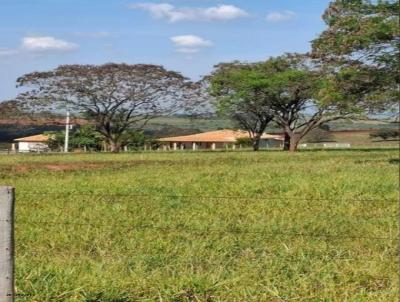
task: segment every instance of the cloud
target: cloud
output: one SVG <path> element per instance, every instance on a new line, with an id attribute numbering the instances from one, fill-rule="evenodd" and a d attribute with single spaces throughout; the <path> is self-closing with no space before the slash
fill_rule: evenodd
<path id="1" fill-rule="evenodd" d="M 77 49 L 78 45 L 74 43 L 69 42 L 49 36 L 33 36 L 31 37 L 24 37 L 22 40 L 21 48 L 28 51 L 69 51 Z"/>
<path id="2" fill-rule="evenodd" d="M 64 52 L 71 51 L 77 49 L 80 45 L 66 41 L 49 36 L 28 36 L 21 39 L 20 47 L 12 48 L 0 48 L 0 57 L 6 57 L 25 54 L 40 54 L 52 52 Z"/>
<path id="3" fill-rule="evenodd" d="M 176 7 L 167 3 L 162 3 L 158 4 L 154 3 L 141 3 L 137 4 L 132 4 L 127 7 L 134 9 L 141 9 L 149 12 L 155 19 L 165 19 L 172 23 L 182 21 L 228 21 L 249 16 L 247 12 L 233 5 L 221 5 L 205 8 L 192 8 Z"/>
<path id="4" fill-rule="evenodd" d="M 179 36 L 175 36 L 170 38 L 171 42 L 173 43 L 176 48 L 176 52 L 188 54 L 191 54 L 198 53 L 202 48 L 214 46 L 212 42 L 201 37 L 194 35 L 181 35 Z"/>
<path id="5" fill-rule="evenodd" d="M 291 11 L 285 10 L 287 11 L 279 12 L 271 12 L 267 14 L 266 19 L 269 22 L 276 22 L 287 21 L 292 19 L 297 15 L 292 11 Z"/>

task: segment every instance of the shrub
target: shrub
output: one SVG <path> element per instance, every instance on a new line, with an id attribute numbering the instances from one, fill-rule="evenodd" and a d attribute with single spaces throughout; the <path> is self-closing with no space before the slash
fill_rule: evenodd
<path id="1" fill-rule="evenodd" d="M 320 128 L 316 128 L 309 132 L 304 139 L 304 142 L 312 143 L 329 142 L 334 141 L 333 134 L 328 131 L 324 129 Z"/>
<path id="2" fill-rule="evenodd" d="M 370 137 L 373 138 L 380 138 L 384 140 L 386 140 L 390 138 L 396 138 L 400 137 L 400 129 L 381 129 L 375 132 L 371 133 L 370 132 Z"/>

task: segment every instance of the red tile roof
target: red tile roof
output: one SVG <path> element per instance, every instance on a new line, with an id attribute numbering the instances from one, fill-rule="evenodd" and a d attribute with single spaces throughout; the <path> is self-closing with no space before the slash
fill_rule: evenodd
<path id="1" fill-rule="evenodd" d="M 250 136 L 248 132 L 237 130 L 239 131 L 225 129 L 225 130 L 212 131 L 208 132 L 191 135 L 182 136 L 174 137 L 168 137 L 159 139 L 159 141 L 166 142 L 211 142 L 234 143 L 239 138 L 249 138 Z M 263 134 L 262 139 L 268 139 L 283 140 L 283 136 L 277 135 Z"/>
<path id="2" fill-rule="evenodd" d="M 41 134 L 37 135 L 36 135 L 25 137 L 14 139 L 14 141 L 21 142 L 47 142 L 49 140 L 49 136 Z"/>

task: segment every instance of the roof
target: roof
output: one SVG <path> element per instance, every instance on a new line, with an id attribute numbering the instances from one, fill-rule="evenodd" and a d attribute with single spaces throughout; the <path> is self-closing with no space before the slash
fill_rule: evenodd
<path id="1" fill-rule="evenodd" d="M 224 130 L 212 131 L 208 132 L 190 135 L 183 136 L 173 137 L 160 138 L 159 141 L 168 142 L 222 142 L 231 143 L 236 142 L 237 139 L 242 138 L 249 138 L 250 136 L 248 132 L 239 130 L 238 131 L 226 129 Z M 277 135 L 263 134 L 261 139 L 268 139 L 283 140 L 283 136 Z"/>
<path id="2" fill-rule="evenodd" d="M 49 138 L 49 136 L 41 134 L 37 135 L 36 135 L 25 137 L 14 139 L 14 141 L 23 142 L 47 142 Z"/>

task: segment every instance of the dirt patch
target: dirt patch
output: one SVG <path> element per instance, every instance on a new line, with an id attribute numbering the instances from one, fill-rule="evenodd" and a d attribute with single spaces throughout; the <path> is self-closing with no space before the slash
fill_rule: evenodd
<path id="1" fill-rule="evenodd" d="M 99 169 L 105 167 L 106 165 L 102 163 L 61 163 L 43 164 L 40 163 L 36 164 L 20 164 L 12 166 L 3 167 L 16 173 L 26 173 L 30 171 L 38 170 L 61 171 L 85 170 L 94 169 Z"/>
<path id="2" fill-rule="evenodd" d="M 48 170 L 59 171 L 64 171 L 82 169 L 96 169 L 104 167 L 104 164 L 96 164 L 78 163 L 71 163 L 67 164 L 49 164 L 41 165 L 40 168 L 43 168 Z"/>
<path id="3" fill-rule="evenodd" d="M 133 161 L 121 161 L 99 162 L 84 162 L 62 163 L 27 163 L 12 165 L 1 166 L 0 170 L 8 172 L 19 173 L 23 174 L 28 172 L 41 170 L 54 171 L 61 171 L 90 170 L 102 169 L 104 168 L 119 169 L 146 164 L 153 164 L 158 163 L 167 164 L 171 164 L 174 162 L 169 160 L 163 161 L 139 160 L 135 160 Z"/>
<path id="4" fill-rule="evenodd" d="M 0 172 L 9 172 L 19 174 L 23 174 L 35 171 L 50 171 L 54 172 L 95 170 L 100 169 L 112 169 L 114 170 L 125 169 L 142 165 L 154 165 L 173 166 L 177 165 L 179 166 L 186 165 L 201 166 L 205 164 L 205 161 L 201 159 L 193 160 L 170 160 L 136 160 L 120 161 L 98 162 L 72 162 L 68 163 L 62 162 L 63 163 L 53 162 L 23 163 L 12 165 L 0 165 Z"/>

